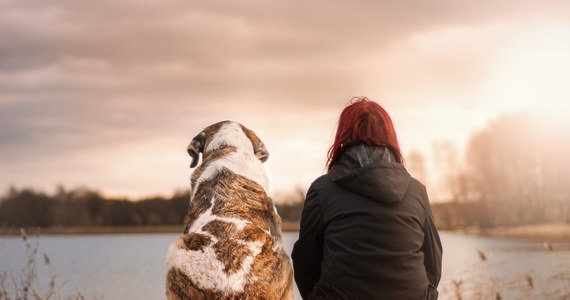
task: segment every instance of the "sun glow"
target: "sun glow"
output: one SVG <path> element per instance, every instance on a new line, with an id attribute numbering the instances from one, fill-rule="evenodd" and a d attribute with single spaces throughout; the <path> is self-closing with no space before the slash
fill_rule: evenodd
<path id="1" fill-rule="evenodd" d="M 562 117 L 564 115 L 569 116 L 570 106 L 570 58 L 570 43 L 567 38 L 560 38 L 567 34 L 570 28 L 562 29 L 558 27 L 539 32 L 532 32 L 517 39 L 498 63 L 493 77 L 489 79 L 486 94 L 502 111 L 513 111 L 531 109 L 537 109 L 549 115 Z"/>

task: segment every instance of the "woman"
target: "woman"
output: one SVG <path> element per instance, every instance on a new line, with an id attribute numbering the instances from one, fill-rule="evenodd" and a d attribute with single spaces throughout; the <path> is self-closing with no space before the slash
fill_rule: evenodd
<path id="1" fill-rule="evenodd" d="M 302 214 L 299 238 L 294 247 L 292 255 L 296 283 L 303 299 L 437 299 L 437 288 L 441 275 L 442 246 L 434 222 L 425 187 L 406 171 L 392 122 L 388 113 L 378 104 L 363 97 L 354 99 L 341 113 L 334 143 L 328 153 L 328 173 L 316 179 L 308 190 Z"/>

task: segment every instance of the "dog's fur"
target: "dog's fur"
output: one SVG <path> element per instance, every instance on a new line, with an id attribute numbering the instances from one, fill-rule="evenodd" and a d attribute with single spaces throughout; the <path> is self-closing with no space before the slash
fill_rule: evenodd
<path id="1" fill-rule="evenodd" d="M 196 299 L 292 299 L 292 269 L 288 258 L 283 249 L 280 227 L 281 221 L 271 199 L 267 194 L 268 180 L 262 164 L 268 157 L 268 153 L 263 143 L 253 132 L 237 122 L 225 121 L 207 127 L 193 139 L 188 148 L 188 152 L 192 158 L 191 168 L 197 165 L 199 153 L 202 153 L 202 163 L 194 172 L 191 178 L 192 192 L 188 214 L 184 222 L 186 226 L 184 234 L 169 247 L 167 258 L 166 294 L 169 300 Z"/>

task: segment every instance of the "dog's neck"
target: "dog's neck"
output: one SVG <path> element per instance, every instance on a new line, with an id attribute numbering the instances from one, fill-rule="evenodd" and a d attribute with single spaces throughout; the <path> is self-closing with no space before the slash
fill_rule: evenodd
<path id="1" fill-rule="evenodd" d="M 192 176 L 192 183 L 193 195 L 197 191 L 201 182 L 213 178 L 221 170 L 225 168 L 237 174 L 245 177 L 261 185 L 267 193 L 269 185 L 267 176 L 262 162 L 256 157 L 250 140 L 246 137 L 241 128 L 234 126 L 227 126 L 222 128 L 215 134 L 210 143 L 206 148 L 202 163 L 195 171 L 196 174 Z"/>
<path id="2" fill-rule="evenodd" d="M 232 147 L 228 147 L 215 152 L 227 152 L 219 156 L 216 155 L 210 159 L 205 160 L 201 166 L 196 171 L 198 176 L 193 178 L 192 186 L 194 195 L 199 188 L 200 183 L 214 177 L 221 170 L 225 168 L 236 174 L 243 176 L 253 181 L 262 186 L 267 194 L 269 186 L 268 179 L 264 168 L 262 164 L 252 151 L 240 151 Z"/>

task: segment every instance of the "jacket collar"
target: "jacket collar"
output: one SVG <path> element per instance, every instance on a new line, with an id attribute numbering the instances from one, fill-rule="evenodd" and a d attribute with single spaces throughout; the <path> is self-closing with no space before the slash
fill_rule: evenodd
<path id="1" fill-rule="evenodd" d="M 386 146 L 371 146 L 360 143 L 360 144 L 353 145 L 344 150 L 339 159 L 333 166 L 329 172 L 330 177 L 333 181 L 342 178 L 360 168 L 371 165 L 381 163 L 397 163 L 395 156 Z"/>
<path id="2" fill-rule="evenodd" d="M 403 165 L 397 162 L 394 155 L 388 148 L 379 146 L 369 146 L 362 144 L 358 144 L 349 147 L 342 153 L 339 159 L 327 173 L 331 181 L 347 189 L 371 199 L 387 204 L 399 202 L 404 198 L 410 184 L 411 177 Z"/>

